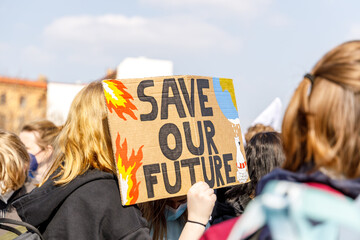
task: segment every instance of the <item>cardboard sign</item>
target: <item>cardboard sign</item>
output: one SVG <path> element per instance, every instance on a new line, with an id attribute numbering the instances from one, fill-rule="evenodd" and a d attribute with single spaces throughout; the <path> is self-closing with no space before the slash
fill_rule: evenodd
<path id="1" fill-rule="evenodd" d="M 190 187 L 198 181 L 205 181 L 213 188 L 217 188 L 239 184 L 249 181 L 241 133 L 233 84 L 231 79 L 194 76 L 173 76 L 136 79 L 104 80 L 103 85 L 108 113 L 108 118 L 115 160 L 117 166 L 121 197 L 123 206 L 159 199 L 185 195 Z"/>

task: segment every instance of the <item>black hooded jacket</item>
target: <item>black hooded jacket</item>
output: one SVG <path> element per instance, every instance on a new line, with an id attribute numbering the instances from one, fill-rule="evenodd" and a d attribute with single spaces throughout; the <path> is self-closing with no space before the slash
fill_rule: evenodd
<path id="1" fill-rule="evenodd" d="M 13 204 L 22 220 L 37 227 L 46 239 L 131 239 L 151 239 L 149 233 L 146 220 L 142 218 L 140 210 L 134 206 L 124 207 L 121 204 L 120 195 L 116 177 L 112 174 L 96 170 L 89 170 L 84 174 L 79 176 L 69 183 L 65 185 L 55 186 L 53 181 L 50 179 L 39 188 L 35 189 L 30 193 L 16 200 Z"/>

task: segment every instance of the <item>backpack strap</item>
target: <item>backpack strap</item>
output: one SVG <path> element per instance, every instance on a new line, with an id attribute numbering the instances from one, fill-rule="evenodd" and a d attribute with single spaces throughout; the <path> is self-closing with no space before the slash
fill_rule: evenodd
<path id="1" fill-rule="evenodd" d="M 17 235 L 21 235 L 22 233 L 17 229 L 13 227 L 1 224 L 0 225 L 0 229 L 1 229 L 15 233 Z"/>
<path id="2" fill-rule="evenodd" d="M 0 228 L 10 231 L 18 235 L 21 235 L 22 233 L 16 229 L 10 226 L 4 225 L 5 224 L 9 224 L 21 226 L 25 227 L 29 230 L 28 231 L 35 233 L 39 236 L 41 240 L 44 240 L 43 236 L 41 234 L 37 228 L 32 225 L 25 222 L 23 222 L 7 218 L 0 218 Z"/>

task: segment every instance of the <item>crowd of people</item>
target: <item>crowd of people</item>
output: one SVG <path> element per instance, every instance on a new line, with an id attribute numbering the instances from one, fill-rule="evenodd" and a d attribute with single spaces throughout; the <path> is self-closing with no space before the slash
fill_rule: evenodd
<path id="1" fill-rule="evenodd" d="M 331 199 L 340 206 L 345 198 L 354 211 L 346 217 L 353 219 L 360 218 L 360 210 L 356 200 L 360 192 L 360 123 L 360 73 L 360 41 L 350 41 L 337 46 L 320 59 L 311 71 L 306 74 L 295 91 L 284 115 L 281 134 L 268 126 L 252 126 L 245 136 L 246 142 L 245 150 L 250 183 L 213 190 L 204 182 L 197 182 L 189 189 L 187 196 L 165 199 L 124 207 L 121 202 L 102 86 L 100 81 L 91 82 L 73 100 L 65 125 L 58 127 L 46 119 L 25 124 L 18 135 L 0 130 L 0 203 L 1 217 L 21 220 L 36 227 L 45 239 L 257 239 L 279 239 L 279 228 L 283 228 L 283 234 L 288 234 L 286 239 L 304 236 L 315 239 L 309 232 L 312 227 L 321 232 L 326 218 L 317 218 L 314 212 L 303 226 L 289 213 L 294 189 L 302 189 L 297 191 L 297 201 L 301 202 L 302 191 L 314 192 L 325 199 Z M 346 226 L 348 236 L 360 238 L 360 232 L 340 217 L 330 223 L 333 230 Z M 340 230 L 333 235 L 345 236 Z M 6 231 L 0 229 L 0 237 Z M 335 206 L 328 211 L 337 211 Z M 281 214 L 273 209 L 282 209 Z M 282 195 L 277 195 L 281 188 Z M 307 213 L 312 211 L 310 205 Z"/>

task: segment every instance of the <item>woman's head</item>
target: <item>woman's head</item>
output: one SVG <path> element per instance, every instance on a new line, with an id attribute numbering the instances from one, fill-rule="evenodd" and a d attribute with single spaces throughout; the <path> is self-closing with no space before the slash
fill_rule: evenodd
<path id="1" fill-rule="evenodd" d="M 0 189 L 0 193 L 3 194 L 8 191 L 15 190 L 19 189 L 25 182 L 27 175 L 27 171 L 29 166 L 30 158 L 23 143 L 21 141 L 15 134 L 0 130 L 0 183 L 1 181 Z"/>
<path id="2" fill-rule="evenodd" d="M 256 124 L 256 125 L 249 127 L 246 134 L 245 135 L 245 139 L 246 143 L 248 143 L 254 135 L 260 132 L 273 132 L 275 131 L 273 127 L 266 125 L 260 124 Z"/>
<path id="3" fill-rule="evenodd" d="M 261 132 L 254 135 L 247 144 L 245 150 L 247 160 L 247 164 L 249 176 L 251 181 L 248 183 L 230 188 L 226 193 L 226 196 L 230 203 L 235 209 L 238 214 L 242 212 L 249 201 L 255 196 L 255 192 L 256 186 L 259 180 L 265 175 L 270 172 L 275 168 L 281 166 L 285 159 L 282 147 L 282 141 L 279 133 L 275 132 Z"/>
<path id="4" fill-rule="evenodd" d="M 111 144 L 111 140 L 108 126 L 107 115 L 104 96 L 101 82 L 97 81 L 89 84 L 80 91 L 74 99 L 70 108 L 68 118 L 55 142 L 54 163 L 47 178 L 57 169 L 61 168 L 60 172 L 55 176 L 61 177 L 55 182 L 59 184 L 66 184 L 82 173 L 91 168 L 95 168 L 109 172 L 116 173 Z"/>
<path id="5" fill-rule="evenodd" d="M 19 135 L 20 139 L 25 145 L 28 152 L 34 155 L 39 163 L 45 162 L 49 158 L 53 151 L 53 147 L 54 141 L 58 134 L 60 130 L 60 128 L 50 121 L 46 120 L 37 120 L 39 121 L 34 121 L 27 124 L 23 126 Z"/>
<path id="6" fill-rule="evenodd" d="M 293 96 L 286 111 L 283 122 L 282 131 L 286 160 L 283 166 L 285 169 L 296 171 L 305 163 L 309 163 L 314 166 L 312 170 L 323 168 L 331 171 L 336 175 L 351 178 L 360 177 L 360 153 L 359 149 L 360 143 L 360 93 L 360 41 L 352 41 L 339 45 L 326 54 L 315 66 L 310 73 L 313 77 L 313 84 L 308 77 L 304 78 L 298 87 Z"/>
<path id="7" fill-rule="evenodd" d="M 260 132 L 253 136 L 250 140 L 248 144 L 246 145 L 245 150 L 249 175 L 251 180 L 251 184 L 255 190 L 256 185 L 261 178 L 275 168 L 281 166 L 285 159 L 282 147 L 282 143 L 281 138 L 279 133 L 275 132 Z"/>

